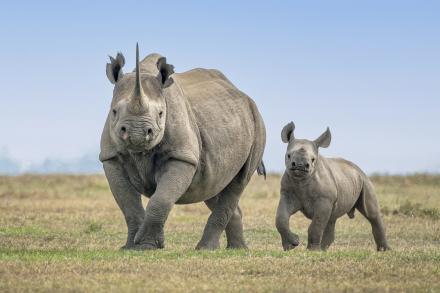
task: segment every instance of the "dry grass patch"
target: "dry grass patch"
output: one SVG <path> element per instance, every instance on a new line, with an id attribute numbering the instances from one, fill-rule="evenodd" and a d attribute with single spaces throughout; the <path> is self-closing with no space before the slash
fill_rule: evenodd
<path id="1" fill-rule="evenodd" d="M 296 249 L 286 253 L 282 251 L 279 237 L 274 227 L 275 210 L 278 202 L 279 176 L 271 174 L 266 182 L 260 177 L 254 177 L 241 200 L 244 217 L 245 235 L 251 249 L 234 251 L 223 249 L 213 252 L 198 252 L 193 249 L 200 237 L 209 212 L 203 204 L 175 206 L 166 225 L 166 249 L 159 251 L 137 252 L 122 252 L 117 249 L 125 242 L 125 222 L 113 199 L 103 176 L 69 176 L 65 175 L 39 176 L 26 175 L 18 177 L 0 177 L 0 291 L 94 291 L 101 292 L 142 291 L 173 292 L 204 291 L 212 292 L 279 291 L 440 291 L 440 176 L 417 175 L 413 176 L 373 176 L 393 252 L 375 253 L 370 224 L 358 213 L 353 221 L 345 217 L 337 223 L 335 244 L 326 252 L 308 252 L 304 246 L 309 221 L 299 214 L 291 218 L 292 229 L 299 234 L 302 244 Z"/>

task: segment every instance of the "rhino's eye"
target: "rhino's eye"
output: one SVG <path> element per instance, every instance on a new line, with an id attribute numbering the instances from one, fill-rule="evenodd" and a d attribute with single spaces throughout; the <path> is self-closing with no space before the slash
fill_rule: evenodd
<path id="1" fill-rule="evenodd" d="M 117 113 L 116 109 L 112 109 L 113 116 L 114 115 L 118 114 Z"/>
<path id="2" fill-rule="evenodd" d="M 289 153 L 287 156 L 289 160 L 291 156 L 290 155 Z"/>
<path id="3" fill-rule="evenodd" d="M 312 163 L 315 162 L 315 158 L 313 158 L 311 159 Z"/>
<path id="4" fill-rule="evenodd" d="M 163 114 L 163 111 L 160 111 L 159 113 L 159 117 L 162 118 Z"/>

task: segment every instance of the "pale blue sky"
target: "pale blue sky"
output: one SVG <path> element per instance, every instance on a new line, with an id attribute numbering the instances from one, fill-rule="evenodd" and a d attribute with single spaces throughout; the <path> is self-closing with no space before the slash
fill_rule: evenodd
<path id="1" fill-rule="evenodd" d="M 329 125 L 333 134 L 332 146 L 322 153 L 331 156 L 343 156 L 357 163 L 368 172 L 393 172 L 440 171 L 440 1 L 404 1 L 289 1 L 196 1 L 92 1 L 77 1 L 73 4 L 62 3 L 68 1 L 12 1 L 0 4 L 0 59 L 2 67 L 0 74 L 1 127 L 0 147 L 6 147 L 12 157 L 26 164 L 40 162 L 46 158 L 71 159 L 87 153 L 98 152 L 100 135 L 112 94 L 112 87 L 105 75 L 106 55 L 122 51 L 127 59 L 126 71 L 133 70 L 135 45 L 138 41 L 143 56 L 154 51 L 165 55 L 179 73 L 194 67 L 219 68 L 231 81 L 255 100 L 266 122 L 268 137 L 264 159 L 269 170 L 279 171 L 284 168 L 283 160 L 285 148 L 280 139 L 281 128 L 291 119 L 297 124 L 297 137 L 315 138 Z"/>

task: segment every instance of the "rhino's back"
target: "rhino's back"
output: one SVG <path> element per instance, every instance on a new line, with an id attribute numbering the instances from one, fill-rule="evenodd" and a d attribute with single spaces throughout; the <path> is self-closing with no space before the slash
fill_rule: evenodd
<path id="1" fill-rule="evenodd" d="M 338 217 L 344 214 L 351 209 L 359 197 L 363 188 L 364 180 L 368 180 L 367 176 L 363 172 L 358 166 L 351 162 L 347 160 L 340 158 L 327 158 L 327 163 L 330 168 L 337 187 L 338 194 L 337 207 L 336 212 L 340 211 Z"/>
<path id="2" fill-rule="evenodd" d="M 218 70 L 195 69 L 187 72 L 173 75 L 173 79 L 180 85 L 195 117 L 200 134 L 201 145 L 200 160 L 197 173 L 189 190 L 188 200 L 191 201 L 213 196 L 219 193 L 235 176 L 245 163 L 250 154 L 251 148 L 255 141 L 255 133 L 256 122 L 254 102 L 246 95 L 240 91 Z M 184 197 L 181 202 L 186 202 Z"/>

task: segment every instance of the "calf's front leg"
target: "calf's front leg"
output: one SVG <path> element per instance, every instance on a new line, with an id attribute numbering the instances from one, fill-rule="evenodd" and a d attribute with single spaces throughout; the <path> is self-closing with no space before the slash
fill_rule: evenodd
<path id="1" fill-rule="evenodd" d="M 299 236 L 291 232 L 289 225 L 289 220 L 291 216 L 299 210 L 299 204 L 297 203 L 291 198 L 282 193 L 280 197 L 279 206 L 278 204 L 276 219 L 276 227 L 281 236 L 282 244 L 284 251 L 290 250 L 294 248 L 299 245 Z"/>
<path id="2" fill-rule="evenodd" d="M 312 221 L 309 227 L 308 232 L 308 242 L 307 249 L 312 250 L 321 250 L 321 242 L 324 230 L 328 224 L 332 211 L 332 205 L 330 201 L 326 199 L 322 199 L 316 201 L 313 208 L 313 214 Z"/>
<path id="3" fill-rule="evenodd" d="M 192 181 L 196 169 L 194 165 L 182 161 L 170 160 L 162 169 L 157 178 L 157 186 L 154 193 L 148 202 L 142 224 L 136 234 L 134 241 L 136 248 L 141 250 L 163 248 L 164 246 L 164 235 L 163 230 L 165 222 L 175 202 L 186 192 Z"/>

